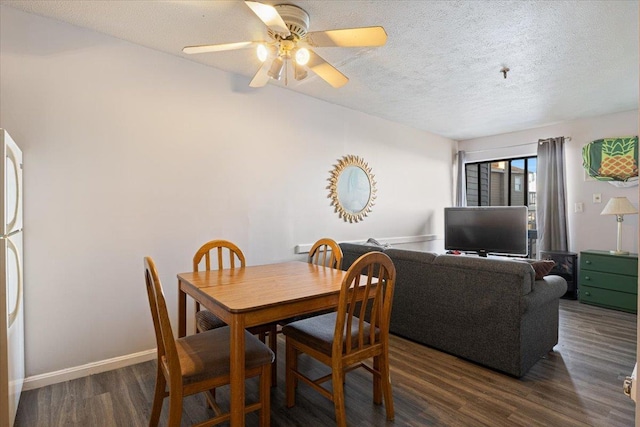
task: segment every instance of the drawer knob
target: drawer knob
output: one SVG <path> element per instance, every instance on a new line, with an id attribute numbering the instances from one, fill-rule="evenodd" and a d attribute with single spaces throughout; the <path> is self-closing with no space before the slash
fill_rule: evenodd
<path id="1" fill-rule="evenodd" d="M 590 296 L 591 295 L 589 291 L 586 291 L 585 294 L 585 296 Z"/>
<path id="2" fill-rule="evenodd" d="M 586 264 L 590 264 L 593 263 L 589 260 L 586 260 L 585 262 Z"/>
<path id="3" fill-rule="evenodd" d="M 590 280 L 590 277 L 589 276 L 585 276 L 585 280 Z"/>

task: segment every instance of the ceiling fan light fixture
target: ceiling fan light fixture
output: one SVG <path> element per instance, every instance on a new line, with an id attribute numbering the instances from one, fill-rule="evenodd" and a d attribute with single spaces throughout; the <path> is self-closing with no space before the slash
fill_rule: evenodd
<path id="1" fill-rule="evenodd" d="M 295 80 L 299 81 L 303 80 L 307 77 L 308 73 L 307 72 L 302 66 L 295 64 L 294 65 L 294 76 Z"/>
<path id="2" fill-rule="evenodd" d="M 305 65 L 309 62 L 310 56 L 309 50 L 305 48 L 298 48 L 296 52 L 295 57 L 296 63 L 299 65 Z"/>
<path id="3" fill-rule="evenodd" d="M 282 58 L 279 56 L 277 57 L 276 57 L 272 63 L 270 68 L 267 74 L 272 78 L 276 80 L 279 80 L 280 78 L 284 63 Z"/>
<path id="4" fill-rule="evenodd" d="M 250 82 L 250 87 L 264 87 L 270 78 L 282 81 L 286 86 L 289 76 L 299 80 L 304 79 L 309 71 L 333 87 L 338 89 L 350 80 L 336 68 L 317 54 L 313 49 L 320 47 L 375 47 L 385 45 L 387 38 L 386 32 L 382 26 L 360 27 L 308 32 L 310 20 L 308 13 L 299 7 L 291 4 L 278 4 L 274 6 L 257 1 L 245 0 L 245 3 L 267 28 L 268 41 L 258 40 L 230 43 L 187 46 L 182 51 L 187 54 L 194 54 L 254 48 L 261 65 Z"/>
<path id="5" fill-rule="evenodd" d="M 263 44 L 259 44 L 257 47 L 256 52 L 257 56 L 260 61 L 261 62 L 265 62 L 268 56 L 268 51 L 267 47 Z"/>

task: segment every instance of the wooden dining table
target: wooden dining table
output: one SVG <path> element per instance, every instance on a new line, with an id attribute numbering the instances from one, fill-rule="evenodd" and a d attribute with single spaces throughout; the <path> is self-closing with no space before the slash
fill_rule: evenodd
<path id="1" fill-rule="evenodd" d="M 244 329 L 252 326 L 270 323 L 300 315 L 337 307 L 342 282 L 347 272 L 298 261 L 280 263 L 239 268 L 182 273 L 178 274 L 179 337 L 186 336 L 186 295 L 190 296 L 230 326 L 231 331 L 230 356 L 230 414 L 232 426 L 244 426 L 245 420 L 244 408 L 245 402 L 245 365 L 244 361 L 245 347 Z"/>

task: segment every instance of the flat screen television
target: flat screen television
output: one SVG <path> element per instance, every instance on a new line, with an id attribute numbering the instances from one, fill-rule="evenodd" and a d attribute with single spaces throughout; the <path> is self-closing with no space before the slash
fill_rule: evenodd
<path id="1" fill-rule="evenodd" d="M 490 207 L 453 207 L 445 208 L 445 249 L 467 252 L 474 252 L 486 257 L 488 253 L 495 254 L 518 255 L 523 256 L 527 255 L 527 206 L 492 206 Z"/>

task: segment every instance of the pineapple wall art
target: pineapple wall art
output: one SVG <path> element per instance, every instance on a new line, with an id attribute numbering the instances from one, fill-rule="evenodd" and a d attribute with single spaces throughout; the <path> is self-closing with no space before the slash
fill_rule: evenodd
<path id="1" fill-rule="evenodd" d="M 596 180 L 609 182 L 614 185 L 625 183 L 629 185 L 637 185 L 638 181 L 638 136 L 632 136 L 628 137 L 606 138 L 593 141 L 583 147 L 582 153 L 583 157 L 583 166 L 588 174 Z"/>

